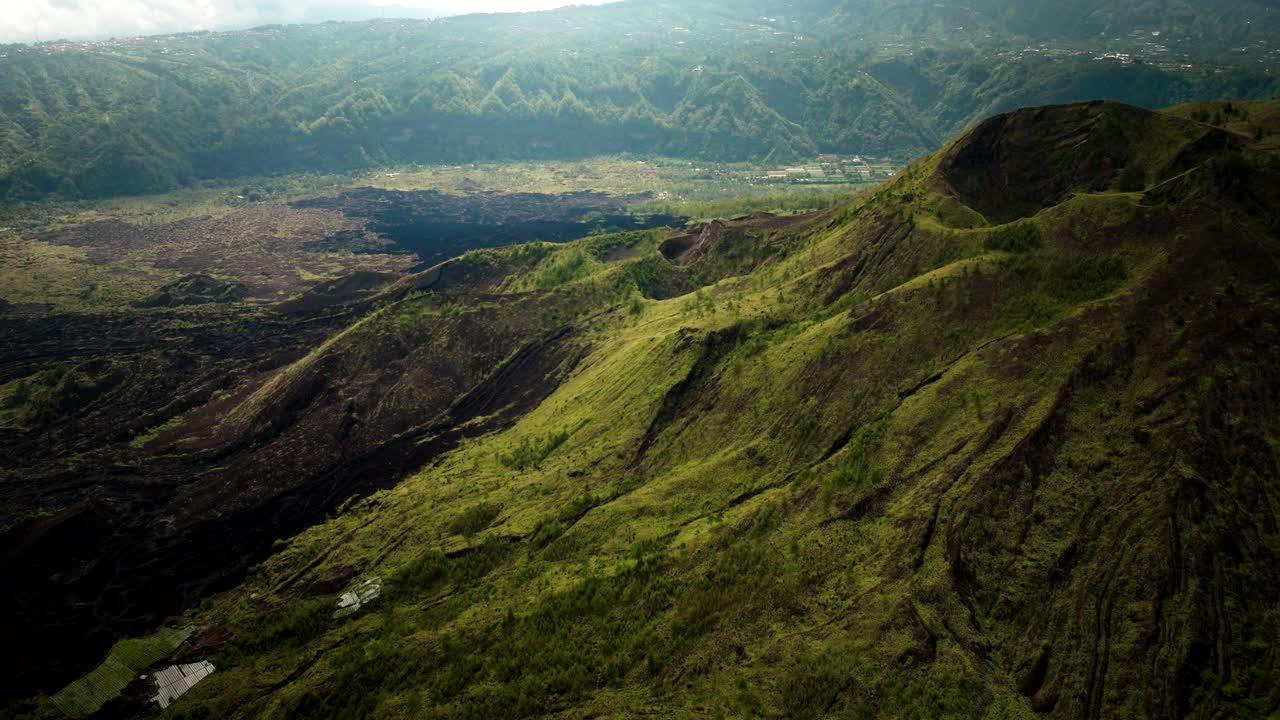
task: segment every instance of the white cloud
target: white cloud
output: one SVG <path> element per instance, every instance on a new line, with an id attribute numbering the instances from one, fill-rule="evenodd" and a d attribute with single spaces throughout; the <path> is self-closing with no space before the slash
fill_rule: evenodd
<path id="1" fill-rule="evenodd" d="M 0 0 L 0 42 L 30 42 L 42 40 L 115 37 L 211 29 L 239 28 L 268 23 L 284 23 L 386 16 L 454 14 L 470 12 L 505 12 L 543 10 L 570 4 L 602 4 L 609 0 L 484 0 L 480 2 L 464 2 L 460 0 Z"/>

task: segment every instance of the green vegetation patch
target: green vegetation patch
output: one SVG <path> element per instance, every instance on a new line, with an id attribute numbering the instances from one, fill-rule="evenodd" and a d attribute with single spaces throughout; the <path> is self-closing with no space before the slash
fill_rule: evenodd
<path id="1" fill-rule="evenodd" d="M 163 433 L 173 430 L 181 426 L 184 420 L 183 416 L 176 416 L 159 425 L 148 429 L 143 433 L 133 438 L 130 442 L 130 446 L 135 449 L 140 449 L 144 447 Z"/>
<path id="2" fill-rule="evenodd" d="M 524 470 L 539 467 L 543 461 L 568 440 L 570 432 L 566 430 L 562 430 L 539 436 L 527 436 L 509 453 L 499 455 L 499 461 L 503 466 L 517 470 Z"/>
<path id="3" fill-rule="evenodd" d="M 1029 221 L 1024 221 L 1002 226 L 991 231 L 986 238 L 985 245 L 986 250 L 1014 253 L 1026 253 L 1040 248 L 1043 244 L 1043 238 L 1039 226 Z"/>
<path id="4" fill-rule="evenodd" d="M 471 536 L 489 527 L 502 511 L 502 507 L 494 503 L 481 503 L 467 508 L 448 525 L 449 534 Z"/>
<path id="5" fill-rule="evenodd" d="M 71 365 L 61 365 L 10 382 L 0 387 L 0 428 L 27 430 L 39 427 L 55 420 L 95 390 L 95 381 Z"/>
<path id="6" fill-rule="evenodd" d="M 987 223 L 980 213 L 965 205 L 953 197 L 945 196 L 936 205 L 934 212 L 940 223 L 948 227 L 958 229 L 969 229 L 981 227 Z"/>
<path id="7" fill-rule="evenodd" d="M 535 278 L 535 285 L 542 289 L 554 289 L 565 285 L 574 280 L 584 277 L 589 271 L 588 258 L 587 254 L 581 251 L 564 252 Z"/>
<path id="8" fill-rule="evenodd" d="M 1058 298 L 1070 303 L 1084 302 L 1104 297 L 1119 288 L 1129 276 L 1128 265 L 1122 258 L 1114 255 L 1087 256 L 1060 261 L 1053 265 L 1050 277 L 1049 290 Z"/>
<path id="9" fill-rule="evenodd" d="M 390 635 L 345 646 L 333 660 L 334 680 L 280 703 L 273 717 L 368 717 L 389 706 L 403 706 L 410 714 L 444 718 L 529 717 L 544 715 L 559 703 L 582 699 L 602 689 L 618 690 L 637 679 L 661 687 L 685 674 L 685 658 L 722 624 L 739 621 L 778 602 L 779 559 L 756 532 L 745 538 L 726 538 L 720 553 L 711 558 L 702 581 L 682 584 L 674 579 L 675 564 L 657 542 L 637 543 L 617 573 L 588 575 L 565 591 L 546 595 L 524 613 L 509 612 L 482 627 L 451 632 L 425 648 L 411 641 L 412 625 L 394 628 L 402 637 Z M 448 572 L 444 558 L 434 554 L 403 577 L 424 579 L 427 585 L 438 585 Z"/>
<path id="10" fill-rule="evenodd" d="M 1003 297 L 998 306 L 998 314 L 1003 324 L 1028 328 L 1041 327 L 1075 305 L 1105 297 L 1120 288 L 1130 276 L 1129 264 L 1118 255 L 1062 257 L 1033 253 L 1009 256 L 995 263 Z"/>
<path id="11" fill-rule="evenodd" d="M 874 465 L 871 457 L 882 441 L 889 425 L 886 420 L 871 424 L 859 430 L 850 441 L 844 460 L 832 478 L 832 484 L 838 488 L 863 487 L 877 484 L 883 479 L 883 472 Z"/>

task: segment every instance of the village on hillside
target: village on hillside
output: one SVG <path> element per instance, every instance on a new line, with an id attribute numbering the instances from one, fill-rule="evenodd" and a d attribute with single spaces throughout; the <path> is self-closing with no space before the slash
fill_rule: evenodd
<path id="1" fill-rule="evenodd" d="M 882 181 L 894 177 L 897 168 L 888 158 L 873 158 L 856 155 L 850 156 L 822 155 L 814 161 L 793 166 L 764 170 L 752 176 L 751 180 L 755 182 L 827 184 L 866 183 Z"/>

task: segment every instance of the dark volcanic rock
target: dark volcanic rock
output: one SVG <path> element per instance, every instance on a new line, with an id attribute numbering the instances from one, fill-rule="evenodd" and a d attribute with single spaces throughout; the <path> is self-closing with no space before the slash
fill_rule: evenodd
<path id="1" fill-rule="evenodd" d="M 177 281 L 162 287 L 149 297 L 135 304 L 139 307 L 149 308 L 160 307 L 172 307 L 216 303 L 229 303 L 243 301 L 249 294 L 248 288 L 242 283 L 225 281 L 203 274 L 186 275 Z"/>
<path id="2" fill-rule="evenodd" d="M 366 219 L 367 229 L 392 242 L 395 250 L 416 254 L 422 262 L 414 269 L 421 270 L 475 248 L 492 247 L 535 241 L 565 242 L 604 230 L 632 230 L 684 224 L 685 218 L 658 215 L 640 218 L 626 212 L 627 203 L 647 196 L 621 198 L 598 192 L 578 192 L 561 194 L 480 192 L 466 195 L 450 195 L 434 191 L 394 191 L 371 188 L 360 188 L 334 196 L 315 198 L 292 203 L 294 207 L 338 210 L 348 217 Z M 314 252 L 388 252 L 388 246 L 372 243 L 361 233 L 345 232 L 305 245 Z"/>
<path id="3" fill-rule="evenodd" d="M 299 296 L 275 306 L 278 311 L 287 313 L 310 312 L 335 306 L 343 305 L 369 297 L 402 277 L 395 273 L 383 273 L 368 271 L 360 271 L 337 279 L 321 283 Z"/>

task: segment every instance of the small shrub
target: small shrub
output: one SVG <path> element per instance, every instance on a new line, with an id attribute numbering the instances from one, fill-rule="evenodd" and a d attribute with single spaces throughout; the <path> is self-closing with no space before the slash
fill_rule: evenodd
<path id="1" fill-rule="evenodd" d="M 1031 222 L 1022 222 L 994 229 L 988 236 L 985 243 L 985 248 L 990 251 L 997 251 L 1013 253 L 1027 253 L 1039 248 L 1043 242 L 1042 234 L 1038 226 Z"/>
<path id="2" fill-rule="evenodd" d="M 506 467 L 518 470 L 525 470 L 539 467 L 547 457 L 567 441 L 570 435 L 569 431 L 559 431 L 540 437 L 525 437 L 517 447 L 510 453 L 499 456 L 499 462 Z"/>
<path id="3" fill-rule="evenodd" d="M 584 516 L 601 502 L 599 498 L 593 495 L 584 494 L 575 498 L 566 509 L 561 517 L 566 519 L 571 522 L 575 521 Z"/>
<path id="4" fill-rule="evenodd" d="M 581 252 L 573 252 L 567 259 L 555 263 L 541 273 L 536 280 L 536 285 L 542 289 L 552 289 L 560 287 L 584 275 L 587 269 L 587 257 Z"/>
<path id="5" fill-rule="evenodd" d="M 472 550 L 452 559 L 437 551 L 428 551 L 389 575 L 388 592 L 400 598 L 411 598 L 430 595 L 435 591 L 450 585 L 463 588 L 469 587 L 490 573 L 505 561 L 511 552 L 513 545 L 505 540 L 491 538 Z"/>
<path id="6" fill-rule="evenodd" d="M 539 242 L 533 242 L 520 245 L 513 249 L 510 256 L 511 263 L 518 267 L 534 267 L 555 249 L 551 244 Z"/>
<path id="7" fill-rule="evenodd" d="M 447 529 L 450 534 L 470 536 L 488 528 L 501 512 L 501 506 L 494 503 L 482 503 L 471 506 L 465 510 L 451 522 Z"/>
<path id="8" fill-rule="evenodd" d="M 1251 191 L 1256 179 L 1257 172 L 1253 165 L 1241 154 L 1237 152 L 1229 152 L 1217 160 L 1213 167 L 1215 181 L 1222 190 L 1235 199 L 1242 199 Z"/>
<path id="9" fill-rule="evenodd" d="M 716 311 L 716 305 L 714 299 L 700 287 L 689 300 L 686 300 L 682 307 L 682 316 L 694 315 L 699 318 L 701 318 L 708 314 L 714 316 Z"/>
<path id="10" fill-rule="evenodd" d="M 1050 289 L 1055 296 L 1071 302 L 1080 302 L 1092 300 L 1106 296 L 1119 287 L 1128 278 L 1128 269 L 1123 260 L 1113 256 L 1090 256 L 1062 263 L 1051 273 Z"/>
<path id="11" fill-rule="evenodd" d="M 530 537 L 530 543 L 533 548 L 538 549 L 542 549 L 558 538 L 564 533 L 566 529 L 563 523 L 557 518 L 545 520 L 538 525 Z"/>
<path id="12" fill-rule="evenodd" d="M 260 622 L 241 634 L 238 638 L 233 649 L 251 654 L 282 647 L 302 645 L 322 633 L 330 623 L 335 601 L 334 597 L 324 596 L 290 604 L 261 616 Z"/>
<path id="13" fill-rule="evenodd" d="M 935 212 L 940 222 L 947 227 L 966 229 L 980 227 L 983 223 L 983 217 L 977 212 L 953 198 L 947 196 L 938 205 Z"/>
<path id="14" fill-rule="evenodd" d="M 985 397 L 983 393 L 977 390 L 964 393 L 964 401 L 966 406 L 972 408 L 976 417 L 980 421 L 985 419 Z"/>
<path id="15" fill-rule="evenodd" d="M 448 560 L 441 552 L 429 552 L 420 556 L 410 563 L 396 571 L 390 578 L 390 586 L 397 592 L 414 590 L 419 591 L 429 589 L 442 581 L 447 576 L 448 568 Z"/>
<path id="16" fill-rule="evenodd" d="M 872 464 L 871 456 L 879 446 L 887 429 L 886 423 L 882 421 L 863 427 L 851 440 L 848 446 L 848 452 L 844 463 L 837 471 L 832 480 L 833 484 L 840 487 L 852 487 L 879 484 L 884 474 Z"/>
<path id="17" fill-rule="evenodd" d="M 1136 192 L 1144 190 L 1147 186 L 1147 170 L 1141 163 L 1131 162 L 1121 172 L 1117 180 L 1117 188 L 1122 192 Z"/>
<path id="18" fill-rule="evenodd" d="M 207 720 L 214 717 L 213 711 L 207 705 L 201 704 L 180 711 L 172 717 L 176 720 Z"/>
<path id="19" fill-rule="evenodd" d="M 840 667 L 843 663 L 833 658 L 806 654 L 796 657 L 784 671 L 778 686 L 780 698 L 787 717 L 798 718 L 815 718 L 824 716 L 839 694 L 853 684 L 851 674 Z"/>

